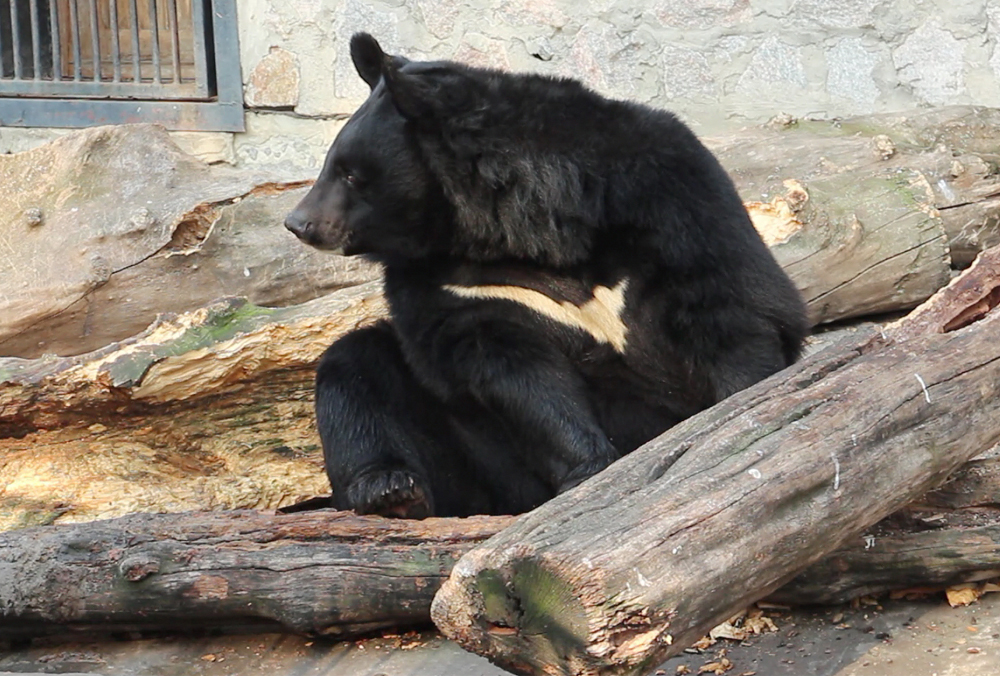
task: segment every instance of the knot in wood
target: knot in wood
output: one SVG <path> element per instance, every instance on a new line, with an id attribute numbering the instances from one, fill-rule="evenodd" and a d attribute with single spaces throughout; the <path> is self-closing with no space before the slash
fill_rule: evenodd
<path id="1" fill-rule="evenodd" d="M 99 254 L 94 254 L 89 258 L 90 268 L 89 281 L 98 286 L 105 284 L 110 278 L 114 271 L 109 261 Z"/>
<path id="2" fill-rule="evenodd" d="M 44 219 L 42 209 L 35 207 L 25 209 L 23 216 L 24 222 L 30 227 L 36 227 L 41 225 Z"/>
<path id="3" fill-rule="evenodd" d="M 128 557 L 119 564 L 119 569 L 122 576 L 127 580 L 131 582 L 138 582 L 160 571 L 160 561 L 152 556 L 144 555 Z"/>
<path id="4" fill-rule="evenodd" d="M 145 230 L 156 223 L 156 219 L 150 211 L 144 207 L 140 207 L 132 212 L 129 218 L 129 222 L 134 231 L 141 232 Z"/>

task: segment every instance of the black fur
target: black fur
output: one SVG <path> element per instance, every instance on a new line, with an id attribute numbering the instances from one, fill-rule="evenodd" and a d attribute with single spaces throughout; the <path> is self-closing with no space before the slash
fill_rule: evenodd
<path id="1" fill-rule="evenodd" d="M 572 80 L 494 72 L 447 62 L 420 63 L 384 54 L 373 37 L 359 33 L 351 42 L 352 59 L 373 92 L 336 138 L 315 186 L 286 220 L 286 227 L 312 246 L 368 256 L 384 264 L 392 321 L 347 335 L 329 348 L 317 372 L 317 416 L 336 507 L 399 516 L 524 512 L 588 477 L 681 420 L 793 363 L 808 328 L 801 299 L 752 226 L 734 186 L 713 155 L 671 113 L 601 97 Z M 609 289 L 625 290 L 620 313 Z M 594 308 L 607 321 L 599 326 L 588 323 Z"/>

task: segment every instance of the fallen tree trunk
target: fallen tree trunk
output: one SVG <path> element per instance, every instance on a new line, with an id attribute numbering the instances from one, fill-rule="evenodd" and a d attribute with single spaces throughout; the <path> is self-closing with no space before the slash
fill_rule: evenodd
<path id="1" fill-rule="evenodd" d="M 805 570 L 768 597 L 770 601 L 795 605 L 841 603 L 866 595 L 879 595 L 886 592 L 911 588 L 934 588 L 1000 578 L 1000 515 L 996 510 L 970 511 L 928 514 L 932 519 L 933 529 L 910 532 L 889 526 L 883 531 L 877 527 L 853 538 L 850 545 L 842 547 Z"/>
<path id="2" fill-rule="evenodd" d="M 805 604 L 839 603 L 861 596 L 914 587 L 942 587 L 1000 577 L 1000 458 L 994 456 L 965 463 L 946 483 L 874 527 L 855 537 L 844 547 L 811 566 L 770 596 L 769 600 L 782 603 Z"/>
<path id="3" fill-rule="evenodd" d="M 113 520 L 17 531 L 0 535 L 0 637 L 19 638 L 74 632 L 186 631 L 207 628 L 239 628 L 266 631 L 284 630 L 327 635 L 354 635 L 382 628 L 427 623 L 432 595 L 462 552 L 512 521 L 509 517 L 401 521 L 327 511 L 274 517 L 251 512 L 190 513 L 165 515 L 137 514 Z"/>
<path id="4" fill-rule="evenodd" d="M 271 509 L 329 492 L 314 422 L 312 399 L 314 365 L 327 346 L 339 336 L 386 315 L 379 283 L 368 283 L 294 307 L 279 309 L 259 308 L 239 299 L 222 300 L 202 310 L 175 317 L 165 317 L 138 336 L 84 356 L 34 360 L 0 359 L 0 530 L 46 523 L 95 520 L 140 511 L 173 511 L 250 508 Z"/>
<path id="5" fill-rule="evenodd" d="M 46 354 L 72 355 L 92 351 L 140 332 L 161 313 L 179 313 L 198 308 L 224 296 L 245 296 L 258 305 L 288 305 L 307 301 L 334 290 L 378 278 L 377 267 L 358 259 L 331 256 L 304 246 L 281 226 L 284 217 L 308 189 L 310 181 L 292 180 L 221 166 L 210 166 L 180 150 L 161 127 L 153 125 L 123 125 L 80 130 L 33 150 L 0 157 L 0 232 L 5 248 L 0 263 L 0 355 L 34 357 Z"/>
<path id="6" fill-rule="evenodd" d="M 378 270 L 360 259 L 331 256 L 302 245 L 281 227 L 282 219 L 307 189 L 306 183 L 205 164 L 179 150 L 162 129 L 148 124 L 85 129 L 28 152 L 0 157 L 0 234 L 7 239 L 7 254 L 0 262 L 0 354 L 23 357 L 82 354 L 139 333 L 158 313 L 191 311 L 224 295 L 244 295 L 257 305 L 286 305 L 303 302 L 335 289 L 375 279 Z M 1000 111 L 956 106 L 906 115 L 876 115 L 835 122 L 798 122 L 783 128 L 752 128 L 708 141 L 736 182 L 759 229 L 806 298 L 814 323 L 914 307 L 947 282 L 949 265 L 965 266 L 982 247 L 1000 240 L 1000 179 L 991 169 L 1000 153 Z"/>
<path id="7" fill-rule="evenodd" d="M 640 674 L 690 644 L 721 620 L 770 593 L 858 533 L 944 481 L 962 463 L 993 446 L 999 438 L 1000 343 L 995 339 L 1000 313 L 991 311 L 1000 299 L 1000 248 L 993 249 L 921 309 L 883 332 L 842 341 L 677 426 L 577 488 L 550 501 L 461 559 L 431 606 L 433 619 L 444 634 L 511 671 L 529 674 Z"/>
<path id="8" fill-rule="evenodd" d="M 841 176 L 863 181 L 876 176 L 887 177 L 894 172 L 918 174 L 927 194 L 916 200 L 936 212 L 944 229 L 953 267 L 966 268 L 978 253 L 1000 242 L 1000 179 L 993 168 L 1000 155 L 996 129 L 1000 122 L 1000 110 L 980 107 L 952 106 L 925 110 L 872 115 L 829 121 L 784 119 L 724 137 L 706 140 L 733 176 L 741 192 L 748 201 L 784 196 L 786 179 L 806 184 Z M 850 195 L 864 194 L 848 180 L 842 205 L 850 205 Z"/>
<path id="9" fill-rule="evenodd" d="M 512 524 L 515 517 L 477 517 L 465 519 L 394 520 L 323 510 L 291 515 L 267 515 L 252 511 L 167 514 L 136 514 L 111 520 L 23 529 L 0 535 L 0 640 L 56 635 L 62 638 L 87 633 L 185 632 L 198 629 L 280 631 L 349 637 L 384 628 L 429 624 L 432 599 L 462 555 Z M 897 515 L 815 564 L 771 596 L 770 601 L 793 604 L 829 603 L 916 586 L 944 586 L 1000 576 L 1000 511 L 936 510 L 926 522 L 910 515 L 900 528 Z M 1000 478 L 1000 460 L 971 462 L 941 494 L 931 494 L 924 502 L 946 500 L 955 493 L 965 496 L 959 502 L 998 502 L 1000 481 L 984 481 L 984 474 Z"/>

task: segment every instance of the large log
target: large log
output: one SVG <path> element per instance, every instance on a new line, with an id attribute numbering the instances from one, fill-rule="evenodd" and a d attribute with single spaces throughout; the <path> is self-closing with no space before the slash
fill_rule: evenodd
<path id="1" fill-rule="evenodd" d="M 462 555 L 512 523 L 514 517 L 482 517 L 412 521 L 355 516 L 351 513 L 322 510 L 302 514 L 268 515 L 253 511 L 169 514 L 136 514 L 105 521 L 22 529 L 0 534 L 0 640 L 56 635 L 64 639 L 86 633 L 182 632 L 207 628 L 230 631 L 282 631 L 348 637 L 381 628 L 429 624 L 432 599 Z M 921 515 L 894 516 L 814 565 L 773 594 L 769 600 L 791 604 L 831 603 L 908 587 L 943 586 L 1000 576 L 1000 512 L 939 508 Z M 948 486 L 924 502 L 996 503 L 1000 494 L 1000 463 L 996 459 L 971 462 Z"/>
<path id="2" fill-rule="evenodd" d="M 283 217 L 303 194 L 305 182 L 206 165 L 179 150 L 161 128 L 145 125 L 85 129 L 30 151 L 0 158 L 0 230 L 7 252 L 0 262 L 0 354 L 27 357 L 80 354 L 140 332 L 158 313 L 191 311 L 225 295 L 243 295 L 259 306 L 301 303 L 336 288 L 374 279 L 378 270 L 358 259 L 330 256 L 303 246 L 280 226 Z M 816 323 L 915 306 L 947 281 L 949 263 L 964 265 L 982 246 L 1000 240 L 1000 180 L 991 168 L 1000 154 L 1000 113 L 994 110 L 960 107 L 901 115 L 877 115 L 836 122 L 800 122 L 782 127 L 753 128 L 709 141 L 735 179 L 760 230 L 804 294 Z"/>
<path id="3" fill-rule="evenodd" d="M 92 351 L 140 332 L 160 314 L 194 310 L 223 296 L 242 295 L 259 305 L 286 305 L 304 302 L 339 288 L 375 279 L 378 269 L 362 260 L 330 256 L 304 246 L 280 226 L 285 214 L 293 208 L 312 182 L 206 164 L 180 150 L 161 127 L 150 125 L 127 125 L 80 130 L 33 150 L 0 157 L 0 233 L 5 253 L 0 259 L 0 355 L 34 357 L 46 354 L 72 355 Z"/>
<path id="4" fill-rule="evenodd" d="M 808 568 L 768 597 L 770 601 L 788 604 L 829 604 L 845 602 L 866 595 L 879 595 L 890 591 L 914 588 L 943 588 L 954 585 L 1000 578 L 1000 518 L 995 509 L 983 512 L 945 513 L 926 514 L 933 519 L 933 529 L 909 531 L 891 527 L 883 533 L 877 528 L 853 538 L 851 544 L 842 547 Z"/>
<path id="5" fill-rule="evenodd" d="M 800 604 L 840 603 L 864 595 L 914 587 L 942 587 L 1000 577 L 1000 458 L 994 453 L 989 457 L 974 460 L 964 465 L 944 484 L 874 527 L 851 539 L 845 546 L 808 568 L 769 597 L 771 601 Z"/>
<path id="6" fill-rule="evenodd" d="M 688 420 L 613 465 L 609 469 L 518 520 L 513 526 L 463 557 L 435 599 L 431 616 L 446 635 L 511 671 L 528 674 L 640 674 L 691 643 L 724 618 L 768 594 L 866 528 L 935 487 L 963 463 L 1000 440 L 1000 344 L 996 339 L 1000 313 L 992 311 L 1000 297 L 1000 247 L 989 250 L 967 271 L 916 313 L 882 332 L 847 339 Z"/>
<path id="7" fill-rule="evenodd" d="M 279 507 L 329 491 L 314 423 L 312 400 L 313 367 L 325 348 L 339 336 L 386 315 L 379 283 L 368 283 L 289 308 L 265 309 L 238 299 L 222 300 L 196 312 L 162 318 L 140 335 L 83 356 L 34 360 L 0 359 L 0 530 L 54 522 L 84 521 L 142 511 L 171 511 Z"/>
<path id="8" fill-rule="evenodd" d="M 777 199 L 780 207 L 788 187 L 784 181 L 808 184 L 837 177 L 855 177 L 861 184 L 872 177 L 913 176 L 930 195 L 916 195 L 916 201 L 939 216 L 954 267 L 966 268 L 978 253 L 1000 242 L 1000 179 L 994 169 L 1000 150 L 996 129 L 1000 122 L 1000 110 L 980 107 L 954 106 L 924 110 L 874 115 L 828 121 L 777 119 L 764 127 L 747 129 L 727 137 L 708 139 L 708 143 L 732 174 L 741 192 L 748 201 Z M 852 198 L 865 193 L 847 180 L 842 200 L 835 196 L 838 211 L 849 210 Z M 784 206 L 795 207 L 801 200 L 795 199 Z"/>
<path id="9" fill-rule="evenodd" d="M 113 520 L 0 533 L 0 637 L 9 638 L 88 632 L 187 631 L 206 628 L 269 631 L 281 630 L 337 636 L 353 635 L 378 629 L 428 623 L 431 597 L 462 552 L 512 521 L 507 517 L 402 521 L 327 511 L 273 516 L 250 512 L 191 513 L 164 515 L 138 514 Z"/>

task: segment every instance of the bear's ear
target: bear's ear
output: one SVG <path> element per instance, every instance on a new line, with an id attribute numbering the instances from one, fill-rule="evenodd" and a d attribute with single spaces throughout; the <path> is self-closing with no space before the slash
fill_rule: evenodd
<path id="1" fill-rule="evenodd" d="M 408 62 L 392 60 L 385 63 L 383 74 L 387 88 L 396 107 L 403 116 L 411 119 L 448 118 L 460 117 L 471 108 L 478 88 L 460 69 L 447 62 L 417 64 L 405 69 L 401 68 Z"/>
<path id="2" fill-rule="evenodd" d="M 350 44 L 350 51 L 352 60 L 359 75 L 374 90 L 382 74 L 383 65 L 386 60 L 385 55 L 377 41 L 368 33 L 355 33 L 352 38 Z"/>

